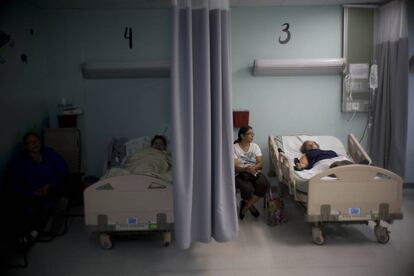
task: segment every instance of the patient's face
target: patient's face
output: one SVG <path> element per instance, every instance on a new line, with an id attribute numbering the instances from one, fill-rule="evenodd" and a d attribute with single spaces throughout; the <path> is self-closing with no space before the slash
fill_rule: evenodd
<path id="1" fill-rule="evenodd" d="M 305 150 L 317 149 L 319 148 L 318 144 L 314 141 L 306 141 L 305 144 Z"/>
<path id="2" fill-rule="evenodd" d="M 165 149 L 165 145 L 163 141 L 164 140 L 158 139 L 156 139 L 153 144 L 152 147 L 159 150 L 164 151 Z"/>

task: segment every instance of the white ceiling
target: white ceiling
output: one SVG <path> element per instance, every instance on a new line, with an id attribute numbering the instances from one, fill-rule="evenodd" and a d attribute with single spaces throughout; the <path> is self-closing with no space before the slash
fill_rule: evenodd
<path id="1" fill-rule="evenodd" d="M 169 7 L 171 0 L 25 0 L 32 3 L 39 8 L 50 9 L 107 9 L 142 8 L 165 8 Z M 354 4 L 371 4 L 388 2 L 388 0 L 230 0 L 231 6 L 263 6 L 296 5 L 331 5 Z"/>

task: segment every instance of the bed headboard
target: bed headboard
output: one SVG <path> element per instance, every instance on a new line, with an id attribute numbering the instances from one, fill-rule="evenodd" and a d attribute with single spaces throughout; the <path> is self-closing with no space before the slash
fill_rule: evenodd
<path id="1" fill-rule="evenodd" d="M 152 139 L 148 136 L 144 136 L 136 138 L 130 140 L 126 142 L 125 143 L 126 156 L 133 154 L 139 150 L 150 146 L 151 140 Z"/>

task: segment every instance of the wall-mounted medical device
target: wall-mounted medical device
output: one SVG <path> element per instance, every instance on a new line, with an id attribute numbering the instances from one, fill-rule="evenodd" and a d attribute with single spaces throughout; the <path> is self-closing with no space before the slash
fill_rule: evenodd
<path id="1" fill-rule="evenodd" d="M 346 61 L 346 65 L 343 73 L 342 108 L 342 112 L 369 112 L 371 107 L 373 89 L 370 86 L 370 80 L 372 76 L 371 72 L 376 73 L 370 68 L 377 68 L 370 66 L 375 63 L 373 60 L 373 32 L 374 12 L 375 6 L 362 6 L 353 5 L 349 6 L 344 6 L 343 29 L 343 56 Z"/>
<path id="2" fill-rule="evenodd" d="M 370 74 L 370 67 L 368 63 L 356 63 L 352 64 L 348 64 L 345 73 L 343 80 L 343 101 L 342 112 L 365 112 L 369 111 L 370 105 L 370 82 L 369 78 Z"/>

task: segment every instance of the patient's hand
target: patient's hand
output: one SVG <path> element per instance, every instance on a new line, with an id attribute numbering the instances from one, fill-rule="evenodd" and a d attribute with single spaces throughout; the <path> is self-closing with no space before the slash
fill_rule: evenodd
<path id="1" fill-rule="evenodd" d="M 294 160 L 295 166 L 295 170 L 301 171 L 302 169 L 303 171 L 303 168 L 298 158 L 295 158 Z"/>
<path id="2" fill-rule="evenodd" d="M 301 159 L 295 158 L 295 166 L 299 172 L 300 171 L 305 169 L 309 166 L 309 162 L 307 156 L 306 158 L 306 154 L 303 155 L 299 158 Z"/>
<path id="3" fill-rule="evenodd" d="M 307 158 L 306 155 L 302 155 L 300 159 L 296 158 L 294 160 L 295 165 L 295 169 L 300 171 L 301 170 L 302 170 L 308 167 L 309 163 Z"/>

